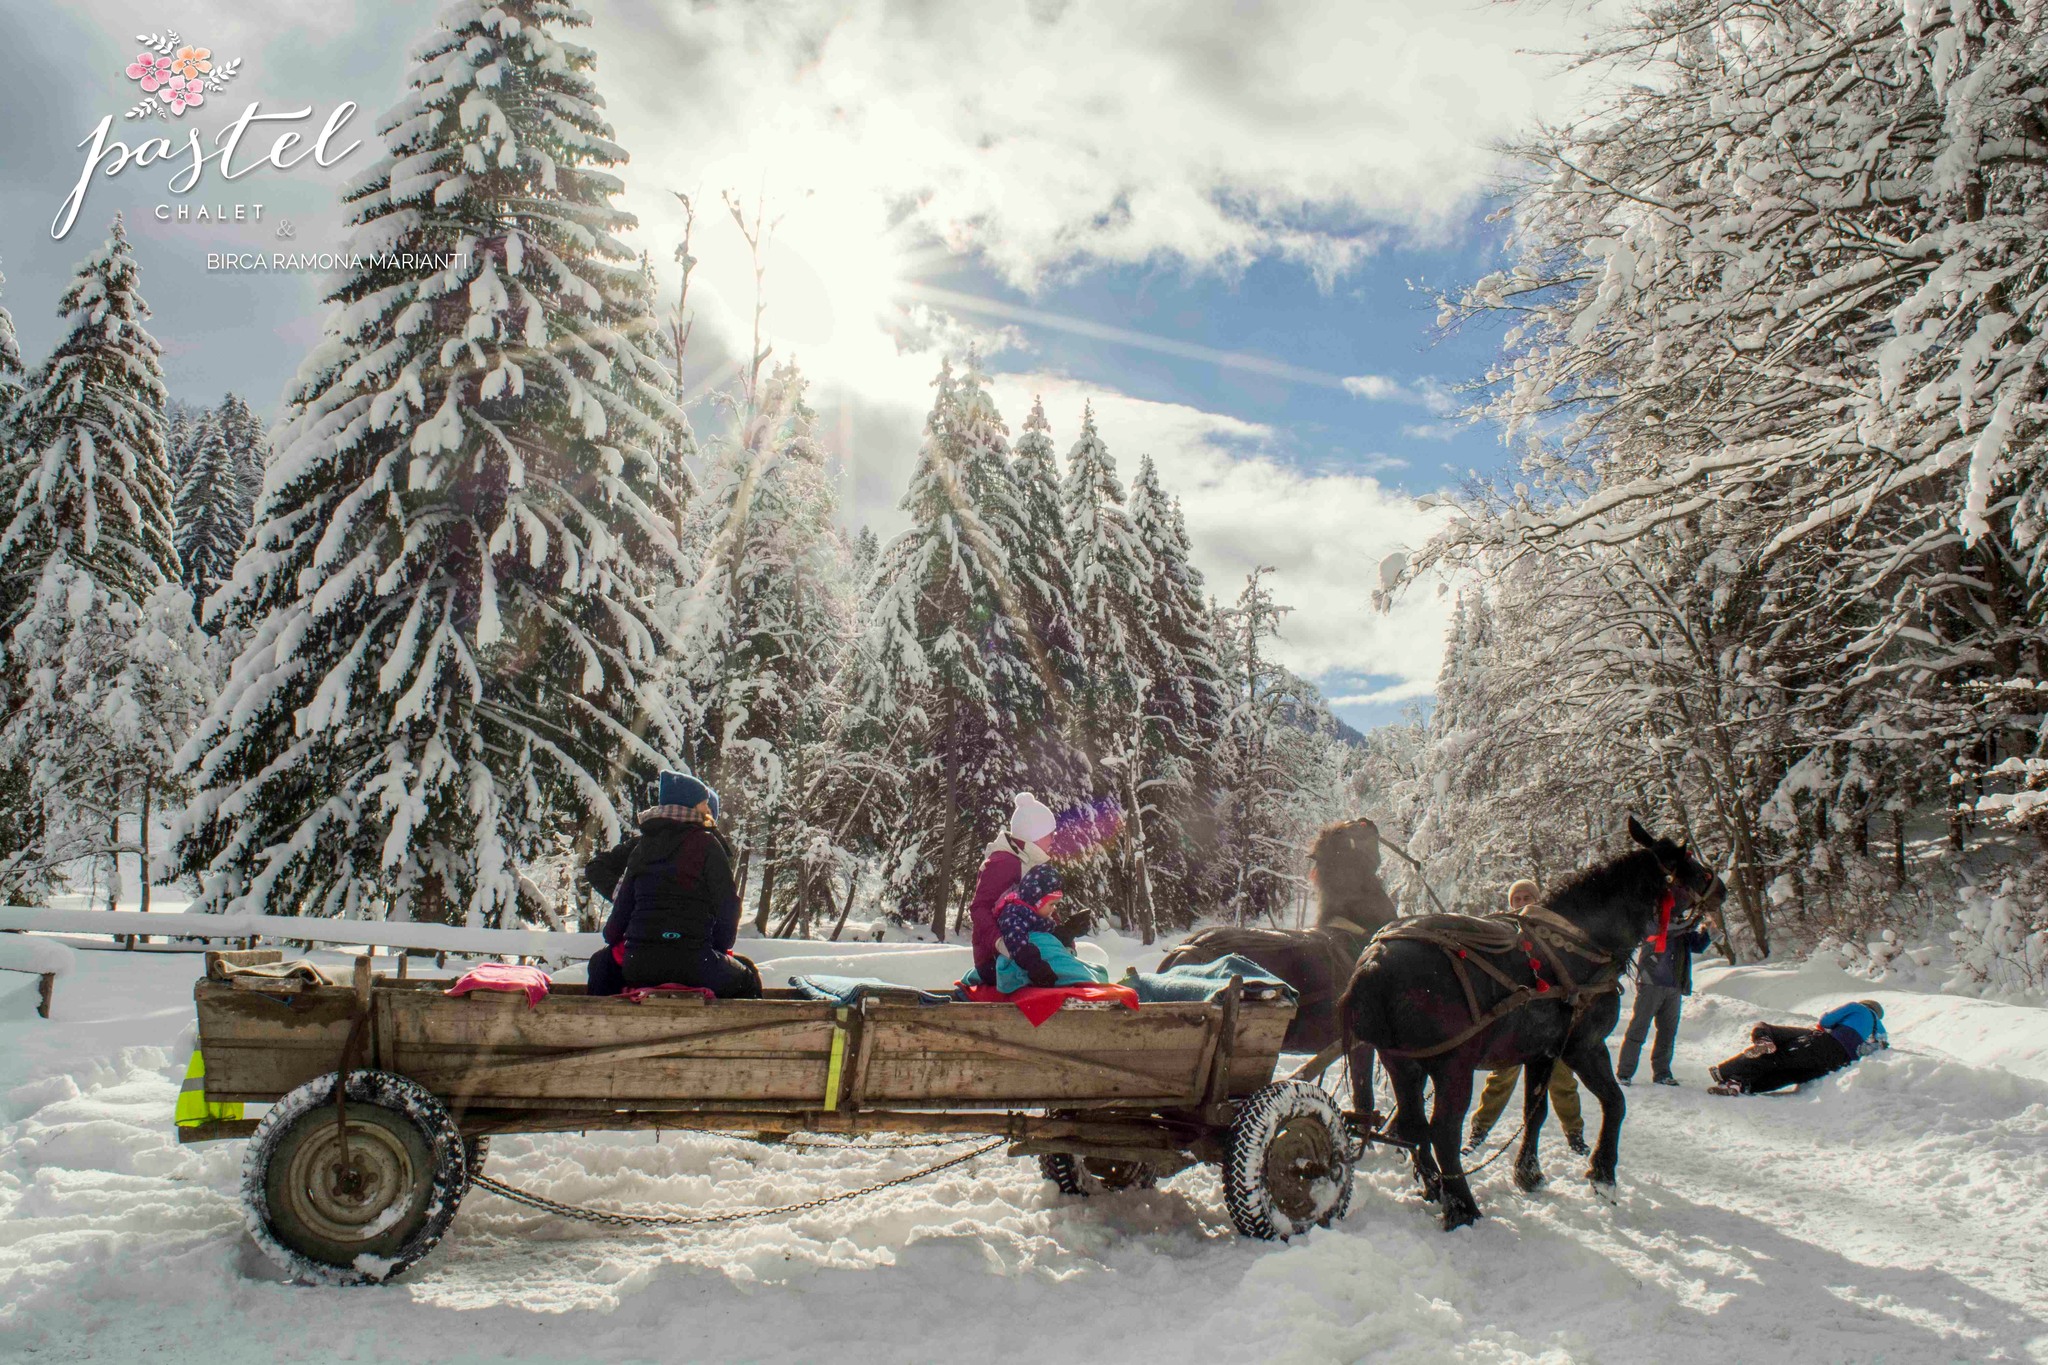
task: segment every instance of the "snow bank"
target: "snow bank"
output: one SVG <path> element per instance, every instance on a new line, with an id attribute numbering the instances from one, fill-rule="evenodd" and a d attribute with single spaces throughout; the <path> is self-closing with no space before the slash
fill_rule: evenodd
<path id="1" fill-rule="evenodd" d="M 80 953 L 64 1028 L 0 1015 L 0 1358 L 404 1359 L 643 1360 L 671 1356 L 775 1362 L 934 1360 L 1034 1354 L 1167 1362 L 1537 1362 L 1658 1360 L 1661 1365 L 1727 1365 L 1728 1361 L 2048 1361 L 2048 1232 L 2039 1210 L 2048 1181 L 2048 1086 L 1980 1062 L 2007 1047 L 1999 1013 L 1950 1037 L 1944 1016 L 1980 1002 L 1885 992 L 1902 1047 L 1792 1095 L 1728 1101 L 1703 1094 L 1704 1073 L 1761 1013 L 1788 1019 L 1871 987 L 1845 974 L 1777 969 L 1704 970 L 1679 1043 L 1680 1090 L 1638 1085 L 1629 1092 L 1618 1204 L 1592 1198 L 1552 1129 L 1543 1147 L 1552 1184 L 1528 1197 L 1513 1190 L 1504 1160 L 1476 1180 L 1486 1219 L 1454 1236 L 1439 1233 L 1395 1153 L 1369 1154 L 1346 1219 L 1288 1245 L 1245 1242 L 1232 1235 L 1213 1171 L 1196 1168 L 1149 1191 L 1085 1200 L 1060 1198 L 1027 1161 L 994 1154 L 942 1176 L 786 1219 L 688 1231 L 616 1230 L 549 1218 L 479 1192 L 465 1201 L 440 1249 L 396 1284 L 368 1291 L 289 1286 L 246 1239 L 237 1202 L 242 1142 L 178 1147 L 169 1122 L 189 1043 L 194 956 Z M 563 1133 L 498 1138 L 489 1168 L 499 1179 L 581 1204 L 739 1209 L 800 1201 L 917 1171 L 955 1149 L 770 1145 L 713 1135 Z M 963 946 L 748 942 L 779 968 L 807 959 L 898 979 L 948 971 Z M 1106 938 L 1105 956 L 1149 967 L 1159 951 Z M 1914 1051 L 1937 1034 L 1955 1054 Z"/>
<path id="2" fill-rule="evenodd" d="M 72 950 L 60 943 L 19 933 L 0 933 L 0 969 L 27 973 L 65 975 L 75 969 L 76 957 Z"/>

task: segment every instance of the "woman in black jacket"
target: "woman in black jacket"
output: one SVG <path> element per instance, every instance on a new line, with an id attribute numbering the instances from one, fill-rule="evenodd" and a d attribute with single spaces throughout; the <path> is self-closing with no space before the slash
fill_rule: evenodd
<path id="1" fill-rule="evenodd" d="M 760 976 L 750 960 L 732 953 L 741 912 L 730 847 L 713 823 L 719 806 L 716 793 L 691 774 L 666 771 L 660 775 L 656 805 L 639 813 L 639 836 L 593 858 L 584 871 L 592 886 L 614 905 L 603 930 L 606 946 L 591 960 L 588 994 L 615 995 L 629 987 L 671 985 L 701 986 L 724 998 L 759 998 Z"/>

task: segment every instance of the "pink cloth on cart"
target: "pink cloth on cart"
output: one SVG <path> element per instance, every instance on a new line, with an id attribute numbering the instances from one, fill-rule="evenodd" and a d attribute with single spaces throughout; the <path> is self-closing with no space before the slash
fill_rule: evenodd
<path id="1" fill-rule="evenodd" d="M 530 1007 L 536 1007 L 549 993 L 551 982 L 547 974 L 537 967 L 502 963 L 484 963 L 468 969 L 445 994 L 458 997 L 476 990 L 522 992 L 527 996 Z"/>

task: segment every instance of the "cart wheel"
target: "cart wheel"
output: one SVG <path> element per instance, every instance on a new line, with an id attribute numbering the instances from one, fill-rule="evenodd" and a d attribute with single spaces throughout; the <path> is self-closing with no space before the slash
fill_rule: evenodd
<path id="1" fill-rule="evenodd" d="M 1042 1177 L 1053 1182 L 1063 1194 L 1085 1197 L 1131 1189 L 1151 1189 L 1157 1184 L 1157 1174 L 1153 1167 L 1144 1163 L 1059 1153 L 1039 1155 L 1038 1162 Z"/>
<path id="2" fill-rule="evenodd" d="M 1309 1083 L 1290 1081 L 1269 1085 L 1245 1100 L 1231 1129 L 1223 1171 L 1224 1194 L 1233 1222 L 1240 1234 L 1261 1239 L 1285 1239 L 1308 1228 L 1327 1225 L 1347 1212 L 1352 1194 L 1352 1164 L 1339 1110 L 1328 1093 Z"/>
<path id="3" fill-rule="evenodd" d="M 336 1072 L 305 1083 L 276 1103 L 261 1121 L 245 1155 L 242 1192 L 246 1225 L 259 1248 L 300 1281 L 340 1285 L 383 1282 L 429 1253 L 446 1230 L 468 1185 L 470 1150 L 441 1102 L 415 1081 L 384 1071 L 351 1071 L 347 1079 L 345 1144 L 333 1106 Z"/>

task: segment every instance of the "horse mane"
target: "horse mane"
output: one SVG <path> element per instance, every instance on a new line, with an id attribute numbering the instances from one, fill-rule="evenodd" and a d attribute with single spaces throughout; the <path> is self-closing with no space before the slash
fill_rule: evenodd
<path id="1" fill-rule="evenodd" d="M 1571 919 L 1574 912 L 1645 894 L 1653 896 L 1664 884 L 1665 874 L 1653 851 L 1638 848 L 1574 874 L 1562 882 L 1543 902 L 1545 908 Z"/>

